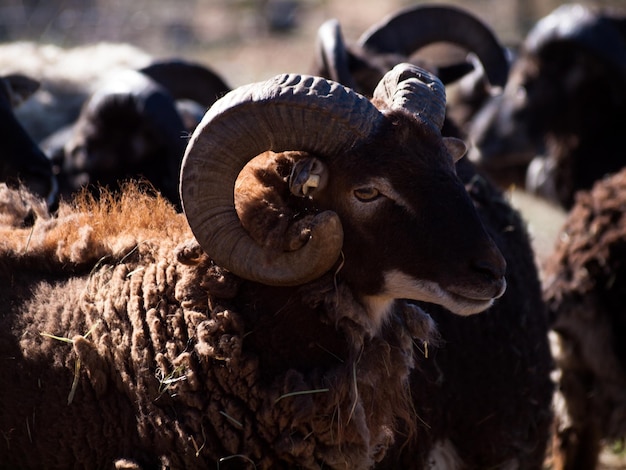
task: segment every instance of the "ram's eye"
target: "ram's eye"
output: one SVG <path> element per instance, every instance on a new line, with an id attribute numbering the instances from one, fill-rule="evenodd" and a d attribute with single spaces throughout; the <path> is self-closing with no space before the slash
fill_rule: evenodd
<path id="1" fill-rule="evenodd" d="M 358 188 L 354 190 L 354 194 L 357 199 L 363 202 L 368 202 L 372 201 L 376 199 L 380 196 L 380 192 L 374 187 L 361 187 L 363 188 Z"/>

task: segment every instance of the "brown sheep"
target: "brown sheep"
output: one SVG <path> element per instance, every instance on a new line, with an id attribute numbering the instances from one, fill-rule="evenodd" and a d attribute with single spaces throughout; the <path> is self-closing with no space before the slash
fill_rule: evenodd
<path id="1" fill-rule="evenodd" d="M 596 467 L 601 443 L 626 438 L 626 349 L 624 343 L 626 332 L 626 317 L 624 307 L 626 300 L 626 213 L 624 205 L 626 198 L 626 169 L 612 176 L 601 180 L 589 191 L 579 192 L 574 205 L 561 231 L 555 251 L 545 264 L 545 296 L 554 332 L 555 357 L 559 370 L 557 405 L 556 453 L 559 469 L 592 469 Z"/>
<path id="2" fill-rule="evenodd" d="M 190 140 L 181 170 L 182 215 L 162 200 L 126 190 L 119 197 L 61 205 L 55 218 L 38 218 L 30 229 L 15 223 L 0 228 L 0 290 L 0 372 L 6 381 L 0 391 L 0 460 L 9 468 L 66 468 L 70 466 L 133 468 L 259 468 L 369 468 L 383 458 L 399 427 L 410 429 L 415 420 L 407 389 L 408 376 L 415 362 L 413 341 L 431 341 L 432 324 L 420 308 L 399 298 L 441 303 L 456 314 L 469 315 L 487 309 L 504 291 L 505 262 L 481 223 L 467 193 L 455 173 L 453 162 L 465 153 L 462 142 L 439 135 L 445 107 L 443 87 L 435 77 L 415 67 L 402 65 L 386 76 L 375 96 L 379 110 L 367 99 L 342 86 L 317 77 L 286 75 L 238 89 L 214 104 Z M 257 243 L 265 219 L 256 216 L 259 209 L 278 221 L 289 220 L 273 242 Z M 253 191 L 250 183 L 234 185 L 249 160 L 267 150 L 293 152 L 266 154 L 266 166 L 247 168 L 243 174 L 261 185 Z"/>

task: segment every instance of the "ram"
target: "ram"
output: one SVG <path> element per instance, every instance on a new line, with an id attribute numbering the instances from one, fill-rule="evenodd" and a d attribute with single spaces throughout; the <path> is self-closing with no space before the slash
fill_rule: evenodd
<path id="1" fill-rule="evenodd" d="M 53 172 L 51 163 L 17 119 L 14 113 L 14 108 L 30 97 L 38 89 L 38 82 L 26 76 L 18 74 L 12 74 L 0 77 L 0 181 L 15 186 L 22 184 L 50 204 L 54 204 L 57 196 L 57 183 Z"/>
<path id="2" fill-rule="evenodd" d="M 621 137 L 626 111 L 626 95 L 624 91 L 626 76 L 626 37 L 623 26 L 624 16 L 570 3 L 560 7 L 539 21 L 528 34 L 513 66 L 504 93 L 492 99 L 474 118 L 469 133 L 476 151 L 468 156 L 503 185 L 515 183 L 566 208 L 572 207 L 577 190 L 590 189 L 595 181 L 618 170 L 626 163 Z"/>
<path id="3" fill-rule="evenodd" d="M 182 216 L 160 199 L 143 198 L 123 190 L 117 202 L 102 198 L 99 203 L 63 205 L 54 219 L 38 219 L 32 228 L 3 227 L 1 259 L 0 371 L 5 379 L 0 391 L 1 460 L 10 467 L 36 467 L 44 460 L 50 469 L 71 465 L 134 467 L 204 468 L 252 465 L 258 468 L 370 468 L 383 457 L 401 423 L 413 428 L 415 419 L 406 386 L 414 361 L 413 341 L 429 341 L 433 327 L 423 310 L 402 298 L 440 303 L 457 314 L 470 315 L 487 309 L 505 291 L 505 261 L 481 223 L 469 197 L 454 171 L 454 161 L 466 151 L 461 141 L 439 135 L 446 102 L 442 84 L 420 68 L 402 65 L 384 78 L 373 102 L 338 84 L 312 76 L 282 75 L 266 82 L 238 88 L 214 104 L 189 141 L 181 171 Z"/>
<path id="4" fill-rule="evenodd" d="M 464 128 L 465 124 L 488 98 L 502 89 L 507 81 L 509 65 L 506 50 L 487 24 L 464 9 L 448 5 L 418 5 L 403 9 L 385 18 L 365 31 L 355 44 L 345 42 L 338 19 L 329 19 L 318 29 L 313 74 L 326 77 L 353 88 L 366 96 L 370 96 L 382 76 L 397 64 L 410 61 L 435 73 L 452 92 L 452 103 L 448 95 L 448 115 L 458 127 Z"/>

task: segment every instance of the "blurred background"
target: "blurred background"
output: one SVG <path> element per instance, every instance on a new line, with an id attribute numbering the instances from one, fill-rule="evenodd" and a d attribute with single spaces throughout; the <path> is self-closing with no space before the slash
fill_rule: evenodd
<path id="1" fill-rule="evenodd" d="M 426 2 L 403 0 L 181 0 L 173 1 L 151 0 L 1 0 L 0 5 L 0 43 L 27 40 L 67 47 L 102 41 L 125 42 L 141 48 L 154 57 L 180 56 L 198 59 L 213 67 L 231 85 L 235 86 L 283 72 L 306 72 L 311 62 L 316 31 L 323 21 L 334 17 L 340 20 L 346 41 L 355 41 L 369 26 L 403 7 Z M 441 0 L 437 3 L 453 4 L 470 10 L 489 23 L 504 43 L 511 46 L 520 40 L 537 19 L 545 15 L 564 2 L 557 0 Z M 597 0 L 579 2 L 605 7 L 626 6 L 625 0 Z"/>

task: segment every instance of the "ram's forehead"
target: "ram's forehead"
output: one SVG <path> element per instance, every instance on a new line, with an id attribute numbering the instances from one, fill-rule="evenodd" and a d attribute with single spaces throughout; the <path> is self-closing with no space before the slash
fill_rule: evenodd
<path id="1" fill-rule="evenodd" d="M 427 132 L 412 119 L 407 119 L 407 122 L 385 128 L 371 139 L 352 149 L 351 153 L 357 154 L 355 160 L 362 162 L 383 162 L 401 160 L 406 161 L 406 165 L 413 161 L 417 165 L 420 161 L 447 153 L 447 151 L 441 136 L 432 132 Z"/>
<path id="2" fill-rule="evenodd" d="M 346 162 L 347 168 L 356 174 L 365 176 L 374 175 L 383 175 L 394 180 L 403 180 L 407 178 L 413 178 L 420 174 L 453 171 L 453 160 L 443 143 L 439 142 L 433 145 L 422 144 L 388 146 L 377 152 L 364 151 L 351 162 Z"/>

